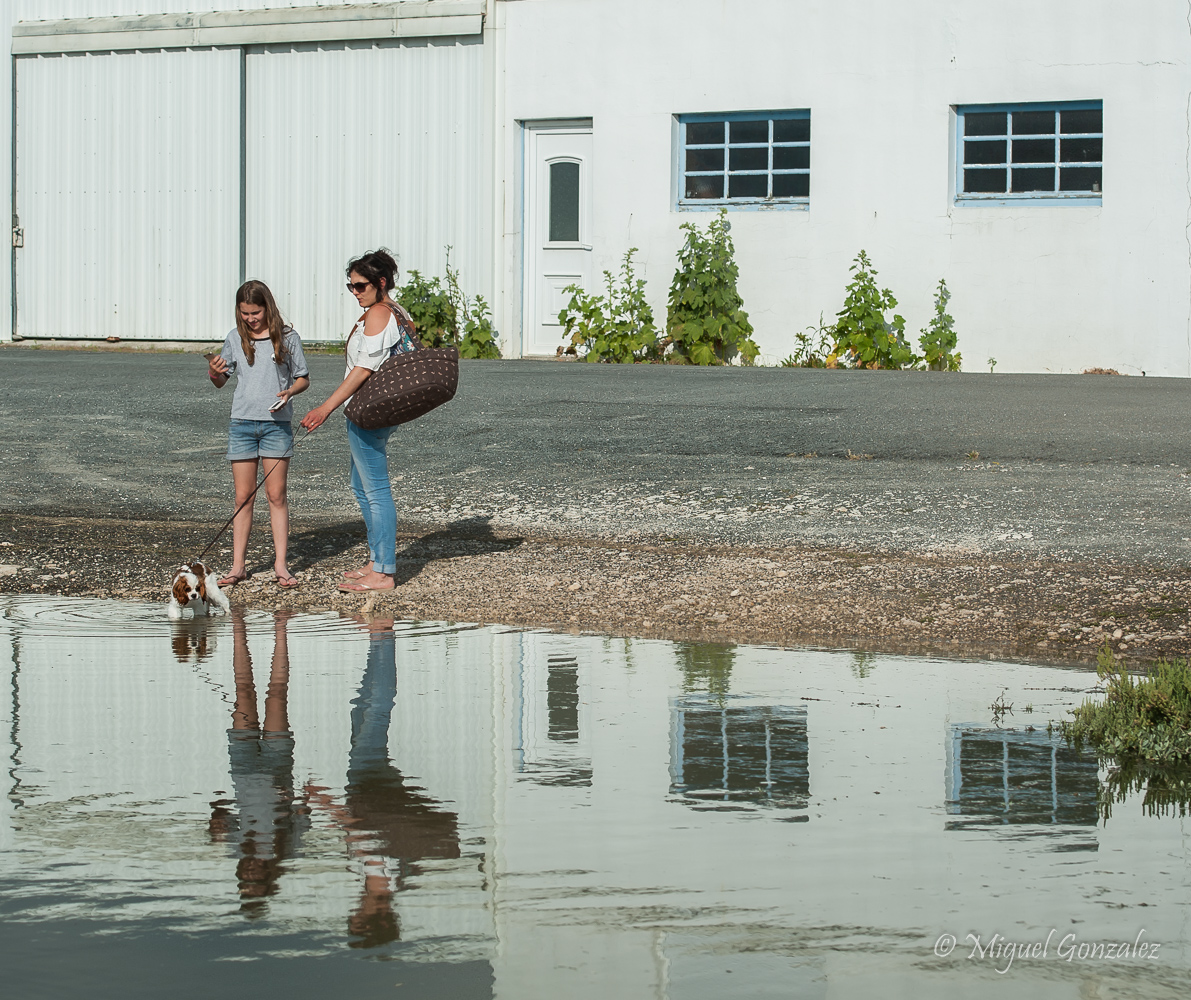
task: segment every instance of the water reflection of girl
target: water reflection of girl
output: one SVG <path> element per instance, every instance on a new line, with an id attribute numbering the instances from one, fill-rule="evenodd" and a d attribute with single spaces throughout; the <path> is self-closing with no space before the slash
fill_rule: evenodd
<path id="1" fill-rule="evenodd" d="M 309 825 L 307 805 L 294 792 L 294 738 L 289 728 L 287 703 L 289 666 L 286 626 L 289 613 L 277 612 L 274 623 L 274 651 L 265 699 L 263 729 L 258 718 L 256 693 L 243 610 L 232 608 L 235 697 L 229 740 L 230 772 L 236 797 L 214 801 L 209 829 L 213 842 L 232 844 L 238 857 L 236 872 L 242 913 L 250 917 L 263 915 L 266 897 L 276 893 L 284 862 L 296 854 L 301 833 Z"/>
<path id="2" fill-rule="evenodd" d="M 457 815 L 442 809 L 440 803 L 408 783 L 389 758 L 388 735 L 396 694 L 395 638 L 392 619 L 358 620 L 371 633 L 367 664 L 353 708 L 351 743 L 343 804 L 334 801 L 323 787 L 308 786 L 305 791 L 311 804 L 323 808 L 345 832 L 349 853 L 363 867 L 363 886 L 358 906 L 347 922 L 353 948 L 369 948 L 397 940 L 401 932 L 393 904 L 393 893 L 405 889 L 408 876 L 418 874 L 417 860 L 459 858 Z"/>

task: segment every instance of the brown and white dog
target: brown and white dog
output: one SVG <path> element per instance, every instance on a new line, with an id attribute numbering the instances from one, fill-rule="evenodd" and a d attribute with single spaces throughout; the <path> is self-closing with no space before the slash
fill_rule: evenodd
<path id="1" fill-rule="evenodd" d="M 167 611 L 169 619 L 178 619 L 182 617 L 182 613 L 185 608 L 191 608 L 195 616 L 205 616 L 213 605 L 224 614 L 230 609 L 230 603 L 218 586 L 217 577 L 213 572 L 209 572 L 203 564 L 196 562 L 188 565 L 182 565 L 174 576 L 171 592 L 171 597 Z"/>

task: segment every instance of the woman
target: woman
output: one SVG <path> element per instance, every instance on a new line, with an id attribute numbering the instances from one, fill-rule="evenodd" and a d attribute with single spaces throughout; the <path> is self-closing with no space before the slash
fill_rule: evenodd
<path id="1" fill-rule="evenodd" d="M 284 323 L 270 291 L 262 281 L 249 280 L 236 293 L 236 328 L 229 332 L 219 355 L 209 359 L 209 378 L 217 388 L 222 388 L 233 373 L 237 378 L 230 419 L 227 459 L 231 462 L 237 513 L 233 525 L 233 564 L 229 573 L 218 581 L 220 586 L 234 585 L 247 577 L 246 555 L 252 527 L 254 503 L 239 509 L 256 487 L 259 460 L 266 478 L 264 488 L 269 506 L 275 552 L 274 569 L 278 585 L 287 589 L 297 588 L 299 581 L 288 571 L 287 552 L 289 521 L 286 487 L 289 461 L 293 453 L 292 408 L 290 400 L 309 386 L 309 373 L 297 331 Z"/>
<path id="2" fill-rule="evenodd" d="M 352 260 L 347 267 L 348 285 L 364 312 L 349 333 L 345 349 L 347 361 L 344 381 L 321 406 L 312 409 L 302 420 L 300 425 L 312 433 L 340 406 L 344 405 L 381 364 L 393 355 L 417 349 L 396 319 L 399 307 L 388 298 L 396 283 L 397 264 L 387 250 L 382 248 Z M 396 512 L 390 486 L 386 446 L 393 427 L 367 431 L 347 419 L 347 429 L 351 460 L 351 481 L 366 527 L 370 561 L 360 568 L 347 572 L 339 590 L 346 592 L 391 591 L 395 586 L 396 556 Z"/>

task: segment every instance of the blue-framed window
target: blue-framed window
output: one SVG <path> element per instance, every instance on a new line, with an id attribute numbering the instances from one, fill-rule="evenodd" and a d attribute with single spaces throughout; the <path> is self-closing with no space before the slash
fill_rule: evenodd
<path id="1" fill-rule="evenodd" d="M 960 202 L 1061 200 L 1074 201 L 1101 200 L 1103 191 L 1103 114 L 1100 100 L 1046 104 L 974 105 L 957 107 L 957 158 L 956 197 Z"/>
<path id="2" fill-rule="evenodd" d="M 807 205 L 810 192 L 810 110 L 745 113 L 681 115 L 678 119 L 678 206 L 685 208 L 716 208 L 723 206 Z"/>

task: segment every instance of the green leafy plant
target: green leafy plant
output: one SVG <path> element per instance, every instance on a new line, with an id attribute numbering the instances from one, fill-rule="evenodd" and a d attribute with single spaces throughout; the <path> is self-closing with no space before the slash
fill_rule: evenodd
<path id="1" fill-rule="evenodd" d="M 426 347 L 441 347 L 457 343 L 458 336 L 457 311 L 448 290 L 443 288 L 438 277 L 426 279 L 416 270 L 409 270 L 406 284 L 396 289 L 395 297 L 410 314 L 419 338 Z"/>
<path id="2" fill-rule="evenodd" d="M 1144 676 L 1135 678 L 1106 644 L 1098 658 L 1097 674 L 1106 685 L 1103 702 L 1086 701 L 1073 712 L 1073 720 L 1062 724 L 1063 734 L 1074 743 L 1087 742 L 1104 754 L 1127 759 L 1135 758 L 1159 764 L 1191 761 L 1191 667 L 1185 659 L 1163 660 L 1148 669 Z"/>
<path id="3" fill-rule="evenodd" d="M 876 282 L 876 272 L 865 251 L 861 250 L 851 266 L 852 280 L 847 286 L 844 307 L 837 315 L 837 321 L 832 330 L 835 341 L 827 366 L 834 367 L 838 364 L 847 364 L 859 368 L 878 368 L 897 369 L 916 366 L 919 360 L 913 353 L 904 336 L 905 318 L 895 313 L 891 321 L 886 319 L 885 311 L 896 307 L 897 301 L 889 289 L 879 289 Z"/>
<path id="4" fill-rule="evenodd" d="M 956 350 L 957 336 L 954 327 L 954 318 L 946 311 L 951 295 L 944 279 L 940 279 L 936 291 L 934 302 L 935 313 L 928 324 L 921 332 L 919 343 L 927 369 L 934 371 L 960 371 L 962 355 Z"/>
<path id="5" fill-rule="evenodd" d="M 501 356 L 496 332 L 493 327 L 489 308 L 483 296 L 477 294 L 474 303 L 462 291 L 459 280 L 459 271 L 450 265 L 451 246 L 446 247 L 446 275 L 447 289 L 457 320 L 462 320 L 462 337 L 458 325 L 453 333 L 458 344 L 460 359 L 497 359 Z"/>
<path id="6" fill-rule="evenodd" d="M 796 346 L 793 352 L 779 362 L 780 367 L 825 368 L 831 351 L 832 337 L 831 339 L 832 327 L 824 327 L 822 313 L 817 326 L 808 326 L 806 330 L 795 335 Z"/>
<path id="7" fill-rule="evenodd" d="M 753 331 L 737 287 L 739 269 L 734 259 L 734 247 L 730 237 L 726 210 L 721 209 L 704 234 L 692 222 L 681 225 L 687 236 L 678 254 L 678 264 L 669 293 L 667 317 L 667 338 L 672 346 L 673 360 L 682 363 L 702 365 L 726 364 L 738 356 L 742 364 L 752 365 L 760 350 L 752 338 Z"/>
<path id="8" fill-rule="evenodd" d="M 645 280 L 636 277 L 631 260 L 638 248 L 630 248 L 624 256 L 618 277 L 606 270 L 604 274 L 606 294 L 600 295 L 587 292 L 577 284 L 568 285 L 563 292 L 571 297 L 559 314 L 559 321 L 564 326 L 563 338 L 571 338 L 566 353 L 578 355 L 581 350 L 583 359 L 589 362 L 625 363 L 646 362 L 661 356 L 652 310 L 645 299 Z"/>
<path id="9" fill-rule="evenodd" d="M 395 297 L 410 314 L 420 341 L 427 347 L 458 346 L 461 358 L 495 359 L 500 357 L 498 338 L 493 326 L 489 308 L 483 297 L 478 294 L 473 302 L 462 292 L 458 270 L 450 264 L 451 246 L 446 246 L 445 287 L 438 277 L 426 278 L 417 270 L 409 270 L 406 284 L 395 289 Z"/>
<path id="10" fill-rule="evenodd" d="M 989 357 L 986 362 L 989 367 L 990 373 L 994 373 L 994 369 L 998 362 L 994 357 Z"/>
<path id="11" fill-rule="evenodd" d="M 473 359 L 499 359 L 501 355 L 497 335 L 492 323 L 489 308 L 483 296 L 477 294 L 474 305 L 468 308 L 459 347 L 460 358 Z"/>

